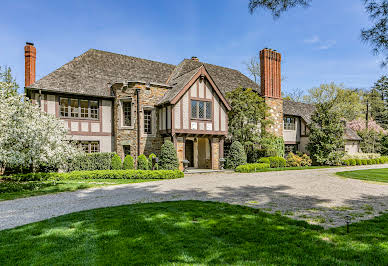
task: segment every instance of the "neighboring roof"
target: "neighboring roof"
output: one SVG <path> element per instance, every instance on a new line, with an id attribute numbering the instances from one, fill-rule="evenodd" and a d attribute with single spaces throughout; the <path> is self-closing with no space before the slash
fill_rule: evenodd
<path id="1" fill-rule="evenodd" d="M 299 116 L 303 118 L 307 124 L 311 123 L 311 117 L 315 110 L 315 105 L 313 104 L 309 104 L 291 101 L 287 100 L 283 100 L 283 114 L 297 116 Z M 352 129 L 347 125 L 346 124 L 344 138 L 347 140 L 362 140 L 354 130 Z"/>
<path id="2" fill-rule="evenodd" d="M 133 80 L 165 84 L 168 78 L 175 67 L 174 65 L 162 63 L 154 61 L 108 52 L 91 49 L 36 82 L 28 87 L 30 88 L 69 93 L 108 97 L 110 96 L 110 86 L 118 81 L 127 80 Z"/>
<path id="3" fill-rule="evenodd" d="M 315 110 L 315 105 L 298 102 L 291 101 L 287 100 L 283 100 L 283 114 L 289 115 L 298 116 L 302 117 L 308 124 L 311 122 L 311 117 Z"/>
<path id="4" fill-rule="evenodd" d="M 236 70 L 192 60 L 186 58 L 177 66 L 174 65 L 128 56 L 99 50 L 91 49 L 29 86 L 28 88 L 52 91 L 63 93 L 70 93 L 106 97 L 111 96 L 110 88 L 115 82 L 132 81 L 137 81 L 155 83 L 162 85 L 173 85 L 183 81 L 196 69 L 204 65 L 217 86 L 224 93 L 239 87 L 258 89 L 258 85 L 240 72 Z M 170 96 L 176 92 L 167 94 Z"/>
<path id="5" fill-rule="evenodd" d="M 354 130 L 347 126 L 345 129 L 345 134 L 344 138 L 347 140 L 361 141 L 362 139 Z"/>

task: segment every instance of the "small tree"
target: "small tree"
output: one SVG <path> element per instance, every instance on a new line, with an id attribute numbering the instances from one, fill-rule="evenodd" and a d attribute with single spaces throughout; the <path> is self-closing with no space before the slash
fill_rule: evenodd
<path id="1" fill-rule="evenodd" d="M 120 157 L 116 154 L 114 154 L 113 158 L 112 156 L 112 160 L 111 164 L 112 170 L 118 170 L 122 169 L 122 162 Z"/>
<path id="2" fill-rule="evenodd" d="M 170 140 L 166 140 L 162 146 L 161 148 L 161 152 L 160 156 L 159 165 L 161 169 L 169 170 L 173 170 L 178 169 L 179 165 L 179 164 L 176 152 L 174 145 Z"/>
<path id="3" fill-rule="evenodd" d="M 325 103 L 316 104 L 316 109 L 314 113 L 311 117 L 312 121 L 310 125 L 310 129 L 309 142 L 307 146 L 313 161 L 321 165 L 341 165 L 341 159 L 344 155 L 344 124 L 342 123 L 340 113 L 332 109 L 332 102 L 327 102 Z"/>
<path id="4" fill-rule="evenodd" d="M 149 170 L 153 170 L 153 158 L 154 158 L 157 156 L 153 153 L 152 152 L 149 156 L 148 160 L 149 166 Z M 157 164 L 155 164 L 155 167 L 157 171 Z"/>
<path id="5" fill-rule="evenodd" d="M 138 156 L 137 161 L 137 169 L 140 170 L 148 170 L 149 168 L 147 157 L 143 154 L 142 154 Z"/>
<path id="6" fill-rule="evenodd" d="M 126 155 L 124 159 L 123 165 L 123 169 L 128 170 L 134 169 L 134 160 L 132 156 L 130 155 Z"/>
<path id="7" fill-rule="evenodd" d="M 267 134 L 260 140 L 260 144 L 263 150 L 265 150 L 265 155 L 269 157 L 272 156 L 283 157 L 285 153 L 285 149 L 284 140 L 282 137 L 278 137 L 272 134 L 265 133 Z"/>
<path id="8" fill-rule="evenodd" d="M 236 141 L 231 144 L 228 156 L 227 157 L 226 163 L 226 167 L 231 169 L 235 169 L 237 166 L 242 165 L 247 163 L 247 157 L 243 146 L 240 142 Z"/>

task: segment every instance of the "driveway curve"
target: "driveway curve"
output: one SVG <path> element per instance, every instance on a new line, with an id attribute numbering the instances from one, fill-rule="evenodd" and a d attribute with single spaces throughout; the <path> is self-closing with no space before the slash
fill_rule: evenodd
<path id="1" fill-rule="evenodd" d="M 221 172 L 206 174 L 191 174 L 179 179 L 110 186 L 32 197 L 0 202 L 0 230 L 6 229 L 74 212 L 97 208 L 138 203 L 167 201 L 190 200 L 215 201 L 251 206 L 268 212 L 282 214 L 296 219 L 300 219 L 327 227 L 344 225 L 344 215 L 350 215 L 353 222 L 363 219 L 367 219 L 388 211 L 388 184 L 374 183 L 351 179 L 346 179 L 335 175 L 338 171 L 381 168 L 387 168 L 388 165 L 372 166 L 347 167 L 271 172 L 264 172 L 248 174 L 242 174 L 227 172 Z"/>

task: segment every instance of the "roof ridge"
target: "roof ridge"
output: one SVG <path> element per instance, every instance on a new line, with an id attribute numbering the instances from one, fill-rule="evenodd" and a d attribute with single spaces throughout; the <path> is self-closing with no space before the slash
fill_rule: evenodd
<path id="1" fill-rule="evenodd" d="M 169 81 L 170 82 L 179 78 L 182 77 L 182 76 L 194 71 L 197 70 L 203 66 L 204 67 L 205 67 L 202 63 L 200 66 L 189 71 L 182 73 L 178 76 L 177 76 Z"/>

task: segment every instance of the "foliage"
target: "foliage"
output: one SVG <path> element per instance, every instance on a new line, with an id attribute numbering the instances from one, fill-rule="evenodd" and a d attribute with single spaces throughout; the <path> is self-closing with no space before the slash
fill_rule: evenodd
<path id="1" fill-rule="evenodd" d="M 85 153 L 80 154 L 71 159 L 67 166 L 67 171 L 72 171 L 95 170 L 107 170 L 111 169 L 111 160 L 113 156 L 116 153 L 108 152 L 103 152 L 99 153 L 93 153 L 89 154 Z"/>
<path id="2" fill-rule="evenodd" d="M 268 157 L 268 158 L 270 162 L 270 167 L 273 168 L 279 168 L 286 167 L 287 165 L 287 160 L 282 157 L 278 157 L 274 156 L 276 157 Z"/>
<path id="3" fill-rule="evenodd" d="M 260 158 L 258 161 L 258 163 L 265 163 L 270 164 L 270 161 L 268 157 L 262 157 L 264 158 Z"/>
<path id="4" fill-rule="evenodd" d="M 261 78 L 260 69 L 260 60 L 258 56 L 252 56 L 249 61 L 244 63 L 249 74 L 253 79 L 255 83 L 260 84 L 260 76 Z"/>
<path id="5" fill-rule="evenodd" d="M 96 170 L 92 171 L 76 171 L 65 173 L 37 173 L 17 174 L 9 176 L 2 176 L 2 180 L 15 181 L 32 181 L 55 180 L 68 180 L 91 179 L 158 179 L 179 178 L 184 176 L 183 172 L 176 170 Z"/>
<path id="6" fill-rule="evenodd" d="M 375 159 L 380 157 L 380 154 L 376 153 L 357 153 L 353 154 L 347 154 L 342 158 L 345 159 Z"/>
<path id="7" fill-rule="evenodd" d="M 161 151 L 159 163 L 159 168 L 162 169 L 169 170 L 173 170 L 178 169 L 179 165 L 179 164 L 176 152 L 174 145 L 170 140 L 166 140 L 162 146 Z"/>
<path id="8" fill-rule="evenodd" d="M 260 139 L 261 133 L 269 121 L 265 119 L 267 110 L 267 106 L 263 98 L 257 93 L 251 89 L 238 88 L 230 92 L 226 93 L 226 96 L 232 109 L 228 113 L 228 130 L 232 137 L 232 141 L 238 141 L 245 147 L 250 147 L 256 143 L 258 143 Z"/>
<path id="9" fill-rule="evenodd" d="M 12 94 L 17 94 L 17 90 L 19 87 L 19 86 L 16 81 L 16 80 L 12 75 L 12 71 L 10 67 L 6 66 L 5 66 L 3 71 L 0 65 L 0 90 L 11 89 L 8 91 L 14 93 Z"/>
<path id="10" fill-rule="evenodd" d="M 340 113 L 332 109 L 332 104 L 330 102 L 326 103 L 317 104 L 316 109 L 311 118 L 309 141 L 307 148 L 313 161 L 320 165 L 340 165 L 341 160 L 344 155 L 343 148 L 344 150 L 344 126 L 341 120 Z"/>
<path id="11" fill-rule="evenodd" d="M 357 134 L 363 139 L 360 143 L 360 147 L 363 153 L 380 153 L 382 148 L 381 142 L 384 135 L 381 133 L 369 130 L 362 130 L 357 132 Z"/>
<path id="12" fill-rule="evenodd" d="M 388 168 L 383 168 L 385 169 L 376 169 L 364 170 L 348 171 L 338 172 L 335 174 L 348 178 L 364 180 L 382 182 L 388 183 Z"/>
<path id="13" fill-rule="evenodd" d="M 250 163 L 256 163 L 260 158 L 265 156 L 267 155 L 266 150 L 262 149 L 257 147 L 257 145 L 252 145 L 254 146 L 248 147 L 246 148 L 247 158 L 247 162 Z"/>
<path id="14" fill-rule="evenodd" d="M 328 84 L 321 84 L 320 87 L 315 87 L 310 89 L 304 99 L 305 102 L 313 104 L 319 104 L 326 103 L 330 102 L 333 106 L 330 108 L 339 113 L 341 117 L 349 121 L 354 120 L 362 116 L 365 112 L 365 106 L 362 102 L 362 95 L 358 91 L 344 88 L 343 85 L 338 85 L 334 83 Z"/>
<path id="15" fill-rule="evenodd" d="M 388 39 L 387 35 L 388 29 L 388 0 L 363 0 L 366 13 L 368 14 L 373 26 L 368 29 L 362 29 L 361 34 L 362 40 L 372 45 L 374 54 L 384 54 L 385 58 L 382 63 L 384 67 L 388 62 Z M 268 9 L 272 14 L 276 18 L 280 17 L 281 14 L 289 9 L 299 6 L 308 7 L 312 0 L 250 0 L 248 7 L 251 14 L 258 8 Z"/>
<path id="16" fill-rule="evenodd" d="M 292 167 L 297 167 L 301 166 L 302 161 L 301 157 L 298 156 L 291 152 L 289 152 L 286 158 L 287 164 L 287 166 Z"/>
<path id="17" fill-rule="evenodd" d="M 347 126 L 357 132 L 360 131 L 362 131 L 366 129 L 366 119 L 364 118 L 358 118 L 358 119 L 347 122 Z M 384 130 L 373 118 L 369 118 L 368 123 L 368 130 L 380 133 L 388 134 L 388 130 Z"/>
<path id="18" fill-rule="evenodd" d="M 143 154 L 142 154 L 138 156 L 137 161 L 137 169 L 140 170 L 148 170 L 149 168 L 149 163 L 147 157 Z"/>
<path id="19" fill-rule="evenodd" d="M 243 146 L 239 141 L 235 141 L 231 144 L 230 148 L 229 153 L 226 159 L 226 168 L 233 169 L 235 169 L 237 166 L 242 165 L 247 163 L 247 157 Z"/>
<path id="20" fill-rule="evenodd" d="M 129 154 L 125 156 L 123 164 L 123 169 L 126 170 L 131 170 L 135 168 L 134 165 L 134 158 L 130 155 Z"/>
<path id="21" fill-rule="evenodd" d="M 148 168 L 149 170 L 153 170 L 153 158 L 156 158 L 156 155 L 153 153 L 151 153 L 148 158 L 149 167 Z M 156 162 L 155 166 L 155 170 L 158 170 L 158 165 Z"/>
<path id="22" fill-rule="evenodd" d="M 310 157 L 306 154 L 303 154 L 301 158 L 301 166 L 310 166 L 312 165 L 312 161 Z"/>
<path id="23" fill-rule="evenodd" d="M 375 84 L 368 96 L 368 99 L 370 107 L 370 111 L 371 115 L 376 121 L 380 125 L 384 128 L 388 130 L 388 76 L 382 76 Z"/>
<path id="24" fill-rule="evenodd" d="M 265 150 L 266 156 L 276 156 L 283 157 L 285 153 L 284 147 L 285 147 L 284 143 L 284 139 L 282 137 L 278 137 L 272 134 L 267 133 L 260 141 L 261 148 Z"/>
<path id="25" fill-rule="evenodd" d="M 380 144 L 381 144 L 381 154 L 384 155 L 388 155 L 388 135 L 387 135 L 383 137 Z"/>
<path id="26" fill-rule="evenodd" d="M 116 154 L 114 154 L 111 159 L 111 169 L 114 170 L 118 170 L 122 169 L 122 162 L 120 157 Z"/>
<path id="27" fill-rule="evenodd" d="M 270 164 L 262 163 L 251 163 L 253 164 L 249 164 L 241 165 L 237 166 L 235 170 L 236 172 L 247 173 L 256 172 L 256 171 L 261 169 L 270 168 Z"/>
<path id="28" fill-rule="evenodd" d="M 25 167 L 35 171 L 42 165 L 60 168 L 65 166 L 68 161 L 76 155 L 81 151 L 72 143 L 68 141 L 67 130 L 62 121 L 49 114 L 45 113 L 36 105 L 24 99 L 23 95 L 19 95 L 13 90 L 9 88 L 0 89 L 0 163 L 6 168 Z"/>

